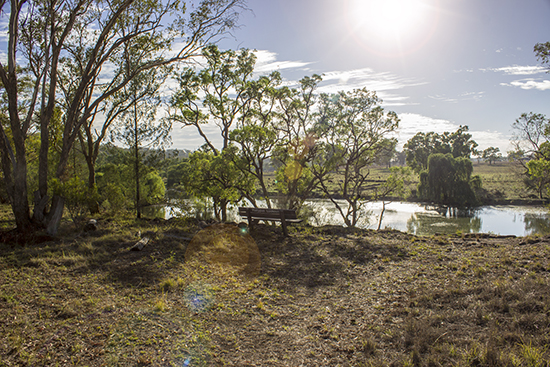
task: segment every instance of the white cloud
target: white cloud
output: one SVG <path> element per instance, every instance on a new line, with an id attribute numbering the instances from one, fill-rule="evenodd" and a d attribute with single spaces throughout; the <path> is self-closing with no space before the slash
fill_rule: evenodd
<path id="1" fill-rule="evenodd" d="M 513 81 L 510 83 L 501 83 L 501 85 L 506 86 L 518 87 L 525 90 L 535 89 L 543 91 L 546 90 L 550 90 L 550 80 L 544 80 L 526 79 L 522 79 L 524 80 L 519 80 Z"/>
<path id="2" fill-rule="evenodd" d="M 443 95 L 428 95 L 428 98 L 433 99 L 439 101 L 454 103 L 458 103 L 458 99 L 457 98 L 453 98 L 447 97 Z"/>
<path id="3" fill-rule="evenodd" d="M 546 72 L 546 68 L 539 66 L 523 66 L 513 65 L 515 66 L 510 66 L 498 68 L 494 68 L 480 69 L 482 71 L 486 71 L 499 72 L 503 73 L 507 75 L 532 75 Z"/>
<path id="4" fill-rule="evenodd" d="M 366 88 L 377 93 L 378 97 L 382 99 L 384 107 L 410 105 L 416 104 L 407 101 L 409 97 L 389 92 L 402 89 L 408 87 L 422 85 L 427 83 L 414 79 L 400 77 L 389 72 L 376 72 L 372 69 L 368 68 L 359 69 L 344 71 L 332 71 L 323 74 L 323 82 L 319 88 L 319 93 L 336 93 L 340 91 L 350 91 L 354 89 Z"/>
<path id="5" fill-rule="evenodd" d="M 467 101 L 471 100 L 478 101 L 482 99 L 485 93 L 486 92 L 465 92 L 460 94 L 456 97 L 448 97 L 444 95 L 428 95 L 428 98 L 433 99 L 439 101 L 453 103 L 457 103 L 461 101 Z"/>
<path id="6" fill-rule="evenodd" d="M 254 69 L 255 73 L 261 73 L 261 74 L 279 70 L 290 69 L 303 68 L 312 62 L 292 61 L 277 61 L 277 53 L 265 50 L 254 51 L 257 58 L 255 67 Z"/>
<path id="7" fill-rule="evenodd" d="M 472 139 L 478 143 L 477 149 L 481 151 L 489 147 L 498 147 L 501 153 L 505 156 L 509 150 L 513 150 L 513 147 L 510 143 L 510 136 L 497 131 L 469 131 L 472 135 Z"/>

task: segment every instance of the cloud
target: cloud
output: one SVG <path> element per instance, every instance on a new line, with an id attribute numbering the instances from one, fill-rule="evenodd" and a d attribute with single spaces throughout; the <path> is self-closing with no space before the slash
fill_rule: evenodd
<path id="1" fill-rule="evenodd" d="M 277 61 L 277 53 L 265 50 L 260 50 L 254 52 L 257 58 L 255 67 L 254 69 L 255 73 L 259 73 L 261 74 L 279 70 L 303 68 L 312 62 L 294 61 Z"/>
<path id="2" fill-rule="evenodd" d="M 364 68 L 345 71 L 334 71 L 323 73 L 323 81 L 319 88 L 319 93 L 336 93 L 342 91 L 350 91 L 354 89 L 366 88 L 377 93 L 378 97 L 382 99 L 384 107 L 411 105 L 417 104 L 407 101 L 411 98 L 407 96 L 402 96 L 390 91 L 396 91 L 408 87 L 428 84 L 417 79 L 399 77 L 389 72 L 377 72 L 370 68 Z"/>
<path id="3" fill-rule="evenodd" d="M 457 98 L 453 98 L 447 97 L 443 95 L 428 95 L 428 98 L 433 99 L 439 101 L 454 103 L 458 103 L 458 99 Z"/>
<path id="4" fill-rule="evenodd" d="M 550 90 L 550 80 L 537 80 L 530 78 L 529 79 L 517 80 L 510 83 L 502 83 L 499 85 L 507 86 L 518 87 L 525 90 L 529 90 L 534 89 L 543 91 L 546 90 Z"/>
<path id="5" fill-rule="evenodd" d="M 454 98 L 448 97 L 444 95 L 428 95 L 428 98 L 433 99 L 439 101 L 453 103 L 457 103 L 461 101 L 470 101 L 468 100 L 478 101 L 482 99 L 485 93 L 486 92 L 465 92 L 461 94 Z"/>
<path id="6" fill-rule="evenodd" d="M 498 147 L 501 153 L 505 156 L 508 151 L 513 150 L 513 147 L 510 142 L 510 136 L 497 131 L 469 131 L 472 135 L 472 139 L 478 143 L 477 150 L 481 151 L 489 147 Z"/>
<path id="7" fill-rule="evenodd" d="M 503 73 L 507 75 L 532 75 L 546 72 L 548 70 L 541 66 L 523 66 L 513 65 L 515 66 L 510 66 L 498 68 L 493 68 L 479 69 L 485 72 L 489 71 L 494 72 L 499 72 Z"/>

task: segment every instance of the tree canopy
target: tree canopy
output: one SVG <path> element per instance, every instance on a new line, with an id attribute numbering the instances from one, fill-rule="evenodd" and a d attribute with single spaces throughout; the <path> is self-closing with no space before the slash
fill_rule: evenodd
<path id="1" fill-rule="evenodd" d="M 99 111 L 101 104 L 113 96 L 144 71 L 191 60 L 200 54 L 202 47 L 213 42 L 236 25 L 239 13 L 244 7 L 243 0 L 205 0 L 196 5 L 195 10 L 188 14 L 185 2 L 155 0 L 151 1 L 129 0 L 118 2 L 83 0 L 42 1 L 26 0 L 14 0 L 1 3 L 0 15 L 8 25 L 8 39 L 4 53 L 8 56 L 6 64 L 0 62 L 0 79 L 5 97 L 3 108 L 6 117 L 0 125 L 0 151 L 6 188 L 19 231 L 35 225 L 46 227 L 50 233 L 55 233 L 63 211 L 63 197 L 54 193 L 50 199 L 48 188 L 50 173 L 48 156 L 50 145 L 50 125 L 59 101 L 63 101 L 61 119 L 63 124 L 60 151 L 53 174 L 58 180 L 64 181 L 70 152 L 83 124 Z M 26 140 L 35 129 L 39 131 L 40 141 L 38 188 L 34 193 L 34 209 L 31 221 L 27 180 L 28 174 Z M 136 57 L 131 65 L 116 63 L 129 53 Z"/>
<path id="2" fill-rule="evenodd" d="M 426 133 L 420 132 L 407 141 L 403 148 L 406 153 L 406 160 L 408 165 L 417 172 L 427 169 L 429 156 L 432 154 L 450 154 L 455 158 L 461 157 L 468 158 L 475 152 L 478 145 L 472 138 L 472 135 L 468 133 L 468 126 L 461 126 L 454 132 L 445 132 L 442 134 L 431 132 Z"/>

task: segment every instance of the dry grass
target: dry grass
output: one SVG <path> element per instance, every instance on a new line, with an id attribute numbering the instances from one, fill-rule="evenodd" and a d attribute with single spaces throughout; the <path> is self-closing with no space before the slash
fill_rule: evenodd
<path id="1" fill-rule="evenodd" d="M 220 266 L 223 248 L 217 248 L 217 263 L 191 264 L 184 262 L 189 240 L 199 229 L 188 221 L 117 222 L 99 221 L 100 231 L 84 234 L 68 230 L 54 240 L 26 246 L 0 244 L 0 346 L 0 366 L 53 366 L 57 365 L 120 366 L 447 366 L 548 366 L 550 362 L 550 237 L 507 238 L 485 235 L 419 237 L 394 231 L 353 230 L 336 227 L 301 227 L 293 229 L 290 237 L 283 237 L 280 228 L 260 225 L 251 232 L 247 247 L 257 246 L 262 260 L 261 273 L 245 276 L 238 273 L 244 263 L 229 256 L 240 268 Z M 139 230 L 154 238 L 142 251 L 129 251 Z"/>

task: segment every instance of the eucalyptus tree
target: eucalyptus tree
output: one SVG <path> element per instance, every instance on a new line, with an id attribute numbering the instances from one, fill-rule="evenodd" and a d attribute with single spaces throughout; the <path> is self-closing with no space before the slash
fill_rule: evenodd
<path id="1" fill-rule="evenodd" d="M 251 97 L 248 91 L 248 84 L 252 79 L 256 57 L 250 50 L 244 49 L 238 51 L 230 50 L 222 51 L 215 45 L 209 45 L 203 49 L 204 65 L 200 65 L 200 69 L 189 67 L 178 73 L 179 89 L 172 97 L 171 104 L 170 120 L 179 123 L 184 127 L 194 127 L 204 140 L 207 147 L 216 155 L 229 146 L 230 142 L 229 136 L 232 129 L 249 114 Z M 222 147 L 216 147 L 212 136 L 205 133 L 204 126 L 212 122 L 218 127 L 222 140 Z"/>
<path id="2" fill-rule="evenodd" d="M 407 163 L 412 169 L 418 173 L 423 170 L 427 169 L 429 156 L 432 154 L 445 154 L 450 153 L 455 158 L 462 157 L 469 158 L 475 152 L 478 145 L 475 141 L 471 139 L 472 135 L 468 133 L 468 126 L 461 126 L 454 132 L 445 132 L 441 134 L 433 132 L 424 133 L 420 132 L 407 141 L 403 148 L 406 153 L 406 159 Z"/>
<path id="3" fill-rule="evenodd" d="M 301 79 L 297 88 L 283 87 L 278 90 L 278 105 L 276 111 L 276 121 L 275 126 L 278 133 L 278 141 L 273 154 L 273 160 L 278 167 L 276 177 L 278 190 L 284 195 L 282 204 L 288 208 L 299 210 L 304 202 L 319 183 L 309 168 L 317 150 L 317 137 L 313 129 L 315 113 L 315 106 L 318 99 L 317 88 L 322 80 L 321 76 L 315 74 Z"/>
<path id="4" fill-rule="evenodd" d="M 177 75 L 179 90 L 172 96 L 169 120 L 180 124 L 184 127 L 194 127 L 204 140 L 204 148 L 212 154 L 194 153 L 197 157 L 190 157 L 191 164 L 198 163 L 213 170 L 197 181 L 210 187 L 195 191 L 199 195 L 214 192 L 211 196 L 214 200 L 215 209 L 221 213 L 220 219 L 226 220 L 228 204 L 235 203 L 245 196 L 253 200 L 253 191 L 249 184 L 241 185 L 250 182 L 248 178 L 243 178 L 234 162 L 235 152 L 231 147 L 230 134 L 232 129 L 241 126 L 251 113 L 251 102 L 253 95 L 248 88 L 252 79 L 256 57 L 250 50 L 242 49 L 238 51 L 230 50 L 221 51 L 216 45 L 209 45 L 203 49 L 204 64 L 197 68 L 186 68 Z M 204 127 L 211 123 L 216 125 L 221 136 L 221 147 L 217 147 L 213 136 L 208 134 Z M 234 195 L 237 187 L 243 187 L 239 195 Z M 204 172 L 204 167 L 195 167 L 197 171 Z M 223 170 L 214 171 L 223 166 Z"/>
<path id="5" fill-rule="evenodd" d="M 534 47 L 534 51 L 538 60 L 544 65 L 549 68 L 549 72 L 550 70 L 550 42 L 547 42 L 543 43 L 537 43 Z"/>
<path id="6" fill-rule="evenodd" d="M 48 129 L 57 101 L 61 97 L 60 70 L 63 64 L 77 75 L 72 81 L 63 117 L 63 133 L 61 151 L 55 169 L 55 177 L 63 181 L 70 152 L 81 128 L 102 102 L 122 89 L 133 79 L 146 70 L 181 61 L 188 61 L 199 55 L 203 46 L 214 41 L 235 25 L 244 0 L 203 0 L 191 13 L 186 13 L 186 3 L 174 0 L 162 1 L 123 0 L 119 2 L 88 0 L 12 0 L 0 2 L 0 15 L 8 25 L 8 40 L 4 51 L 7 56 L 6 64 L 0 62 L 0 78 L 8 103 L 9 128 L 0 127 L 0 150 L 5 182 L 18 229 L 27 230 L 34 224 L 47 227 L 49 233 L 55 233 L 63 211 L 63 197 L 54 194 L 48 211 L 48 156 L 49 140 Z M 33 123 L 37 124 L 41 139 L 39 162 L 38 189 L 35 193 L 35 205 L 32 221 L 30 214 L 27 183 L 27 161 L 25 143 Z M 129 44 L 139 44 L 143 52 L 139 62 L 132 70 L 110 69 L 111 61 L 118 60 Z M 23 93 L 17 86 L 22 77 L 30 80 L 30 93 Z"/>
<path id="7" fill-rule="evenodd" d="M 490 165 L 495 162 L 502 158 L 502 154 L 500 152 L 500 148 L 496 147 L 489 147 L 487 148 L 481 152 L 481 156 L 483 159 L 488 161 Z"/>
<path id="8" fill-rule="evenodd" d="M 267 162 L 271 159 L 278 140 L 277 131 L 275 127 L 275 110 L 278 102 L 280 87 L 282 80 L 279 72 L 274 72 L 267 76 L 262 76 L 257 80 L 251 81 L 247 87 L 251 106 L 250 113 L 242 121 L 239 127 L 230 132 L 230 140 L 240 148 L 239 152 L 233 156 L 238 168 L 255 177 L 268 208 L 272 207 L 265 175 Z M 246 196 L 253 205 L 258 206 L 253 195 Z"/>
<path id="9" fill-rule="evenodd" d="M 395 147 L 396 140 L 387 136 L 395 132 L 398 127 L 399 120 L 395 112 L 385 112 L 380 105 L 381 101 L 374 92 L 362 88 L 348 92 L 341 92 L 333 95 L 321 94 L 320 105 L 315 130 L 320 139 L 318 145 L 319 151 L 315 158 L 311 167 L 312 172 L 319 182 L 319 187 L 335 206 L 342 217 L 346 225 L 352 227 L 356 226 L 361 217 L 362 209 L 365 203 L 385 197 L 391 192 L 402 186 L 394 175 L 389 182 L 378 182 L 370 179 L 370 173 L 369 166 L 376 162 L 379 156 Z M 334 188 L 329 185 L 336 180 L 339 181 Z M 335 199 L 340 198 L 345 201 L 345 205 Z"/>
<path id="10" fill-rule="evenodd" d="M 525 173 L 527 178 L 525 182 L 527 186 L 536 191 L 540 199 L 543 199 L 545 190 L 550 197 L 550 120 L 545 115 L 536 113 L 523 113 L 513 124 L 514 133 L 511 141 L 516 148 L 515 154 L 519 157 L 521 152 L 521 157 L 526 156 L 530 158 L 526 163 L 522 158 L 516 160 L 521 163 L 525 169 Z"/>

